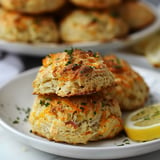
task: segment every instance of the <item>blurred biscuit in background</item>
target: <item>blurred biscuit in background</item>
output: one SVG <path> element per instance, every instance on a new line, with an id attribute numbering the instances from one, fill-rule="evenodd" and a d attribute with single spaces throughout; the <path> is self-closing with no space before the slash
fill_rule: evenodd
<path id="1" fill-rule="evenodd" d="M 1 5 L 6 9 L 19 12 L 33 14 L 37 14 L 42 13 L 55 11 L 61 7 L 65 4 L 66 0 L 0 0 Z"/>
<path id="2" fill-rule="evenodd" d="M 109 41 L 117 37 L 119 37 L 127 35 L 128 31 L 128 27 L 126 23 L 121 19 L 118 19 L 111 16 L 105 12 L 90 11 L 80 10 L 76 10 L 74 11 L 64 18 L 60 24 L 60 33 L 61 37 L 64 42 L 76 42 L 95 41 Z"/>
<path id="3" fill-rule="evenodd" d="M 129 26 L 131 30 L 137 30 L 142 29 L 149 25 L 150 24 L 155 20 L 155 16 L 149 8 L 144 4 L 140 2 L 134 1 L 126 1 L 125 3 L 121 4 L 118 10 L 119 10 L 119 12 L 120 16 L 124 19 Z"/>
<path id="4" fill-rule="evenodd" d="M 24 15 L 17 12 L 8 11 L 3 9 L 0 9 L 0 38 L 10 41 L 16 41 L 32 43 L 43 42 L 58 42 L 59 38 L 59 32 L 56 25 L 54 20 L 53 19 L 53 18 L 42 16 L 34 16 Z"/>
<path id="5" fill-rule="evenodd" d="M 122 0 L 70 0 L 72 3 L 78 6 L 87 8 L 96 9 L 101 9 L 111 7 L 115 5 L 116 5 L 120 4 Z"/>

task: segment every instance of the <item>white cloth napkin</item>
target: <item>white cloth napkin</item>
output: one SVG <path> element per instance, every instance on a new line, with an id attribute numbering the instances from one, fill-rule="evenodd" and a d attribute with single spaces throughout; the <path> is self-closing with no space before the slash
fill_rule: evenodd
<path id="1" fill-rule="evenodd" d="M 10 80 L 20 72 L 22 71 L 24 67 L 20 59 L 20 58 L 17 57 L 19 56 L 6 55 L 5 58 L 1 59 L 0 60 L 0 86 L 4 85 L 6 83 Z"/>

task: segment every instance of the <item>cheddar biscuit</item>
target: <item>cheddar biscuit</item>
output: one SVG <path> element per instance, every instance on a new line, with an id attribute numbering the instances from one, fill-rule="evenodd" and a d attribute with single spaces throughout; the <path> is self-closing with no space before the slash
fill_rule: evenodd
<path id="1" fill-rule="evenodd" d="M 128 25 L 121 19 L 115 18 L 111 16 L 107 13 L 105 12 L 89 11 L 79 10 L 75 10 L 65 17 L 60 24 L 60 34 L 63 41 L 66 42 L 72 43 L 77 42 L 96 41 L 110 41 L 117 37 L 122 37 L 128 34 Z"/>
<path id="2" fill-rule="evenodd" d="M 64 4 L 66 0 L 0 0 L 1 5 L 5 8 L 9 10 L 25 13 L 37 14 L 41 13 L 54 11 L 60 8 Z"/>
<path id="3" fill-rule="evenodd" d="M 146 83 L 142 77 L 124 60 L 117 57 L 113 55 L 109 55 L 111 56 L 106 56 L 105 55 L 104 60 L 109 70 L 111 71 L 115 78 L 115 86 L 113 87 L 111 87 L 105 90 L 104 91 L 112 97 L 116 98 L 118 101 L 122 110 L 133 110 L 141 107 L 144 106 L 145 103 L 148 98 L 149 94 L 149 89 Z"/>
<path id="4" fill-rule="evenodd" d="M 87 96 L 77 96 L 66 98 L 55 96 L 37 96 L 35 100 L 30 114 L 29 121 L 32 127 L 32 133 L 34 133 L 45 138 L 59 142 L 65 142 L 71 144 L 78 144 L 80 143 L 85 144 L 89 141 L 96 141 L 102 139 L 106 139 L 115 137 L 119 132 L 123 129 L 121 121 L 121 112 L 118 103 L 112 99 L 108 99 L 104 97 L 100 94 L 95 94 Z"/>
<path id="5" fill-rule="evenodd" d="M 38 16 L 29 16 L 20 14 L 15 12 L 7 11 L 0 9 L 0 26 L 1 24 L 0 31 L 0 38 L 5 40 L 12 41 L 36 43 L 37 42 L 57 42 L 59 39 L 59 32 L 55 23 L 53 19 L 48 17 Z"/>
<path id="6" fill-rule="evenodd" d="M 121 3 L 121 0 L 70 0 L 71 2 L 78 6 L 89 8 L 95 9 L 97 8 L 99 9 L 111 7 L 115 5 L 117 5 Z"/>
<path id="7" fill-rule="evenodd" d="M 61 53 L 57 53 L 51 54 L 45 58 L 43 60 L 43 65 L 40 69 L 33 83 L 33 89 L 34 87 L 33 93 L 42 95 L 47 94 L 56 94 L 61 97 L 79 95 L 89 94 L 94 93 L 101 90 L 103 88 L 105 88 L 111 85 L 112 85 L 114 79 L 112 74 L 107 68 L 102 58 L 98 52 L 95 53 L 91 51 L 85 51 L 78 49 L 70 49 L 72 50 L 67 50 Z"/>
<path id="8" fill-rule="evenodd" d="M 129 26 L 131 30 L 137 30 L 142 29 L 146 27 L 152 23 L 155 19 L 155 15 L 152 12 L 145 4 L 135 1 L 124 2 L 119 8 L 119 11 L 120 15 L 126 22 Z"/>

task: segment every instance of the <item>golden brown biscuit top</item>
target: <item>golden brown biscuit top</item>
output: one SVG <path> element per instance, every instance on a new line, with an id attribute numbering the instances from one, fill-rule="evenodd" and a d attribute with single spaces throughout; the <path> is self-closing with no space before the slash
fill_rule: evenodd
<path id="1" fill-rule="evenodd" d="M 104 59 L 105 64 L 106 64 L 108 69 L 113 73 L 116 74 L 116 73 L 118 74 L 123 72 L 127 72 L 126 71 L 131 69 L 131 68 L 127 62 L 125 60 L 121 59 L 114 55 L 108 55 L 110 56 L 105 56 Z"/>
<path id="2" fill-rule="evenodd" d="M 143 81 L 143 78 L 136 72 L 132 69 L 132 68 L 125 60 L 121 59 L 114 55 L 108 55 L 110 56 L 105 56 L 104 58 L 104 62 L 109 70 L 112 72 L 115 78 L 115 83 L 119 85 L 120 84 L 122 84 L 128 88 L 132 88 L 132 86 L 135 80 L 139 81 Z"/>
<path id="3" fill-rule="evenodd" d="M 27 30 L 29 28 L 27 27 L 33 26 L 37 31 L 43 26 L 47 26 L 49 24 L 51 28 L 54 22 L 52 18 L 44 16 L 33 16 L 35 17 L 28 15 L 23 15 L 13 11 L 6 11 L 2 9 L 0 9 L 0 17 L 1 23 L 8 23 L 8 26 L 12 26 L 13 23 L 14 25 L 14 26 L 18 28 L 20 32 L 23 32 Z"/>
<path id="4" fill-rule="evenodd" d="M 43 68 L 42 69 L 47 67 L 52 66 L 53 74 L 53 76 L 58 78 L 58 80 L 62 80 L 64 81 L 78 79 L 76 78 L 87 76 L 91 73 L 95 71 L 101 73 L 99 72 L 104 72 L 104 69 L 107 69 L 102 58 L 98 52 L 86 51 L 84 51 L 80 49 L 71 49 L 69 50 L 65 50 L 64 52 L 55 54 L 51 54 L 44 58 L 42 62 L 43 66 Z"/>

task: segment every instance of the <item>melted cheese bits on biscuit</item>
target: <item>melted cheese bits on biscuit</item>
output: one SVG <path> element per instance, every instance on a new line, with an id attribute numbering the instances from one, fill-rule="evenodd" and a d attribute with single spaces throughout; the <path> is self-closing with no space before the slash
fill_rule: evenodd
<path id="1" fill-rule="evenodd" d="M 34 93 L 35 94 L 45 95 L 46 94 L 56 94 L 59 96 L 63 97 L 67 96 L 68 97 L 76 95 L 81 95 L 94 93 L 101 90 L 103 88 L 105 88 L 111 85 L 112 85 L 114 79 L 112 74 L 107 68 L 102 58 L 98 52 L 94 53 L 91 51 L 85 51 L 78 49 L 73 49 L 69 50 L 65 50 L 65 51 L 61 53 L 51 54 L 50 55 L 43 59 L 43 65 L 40 69 L 38 73 L 36 78 L 33 83 Z"/>

